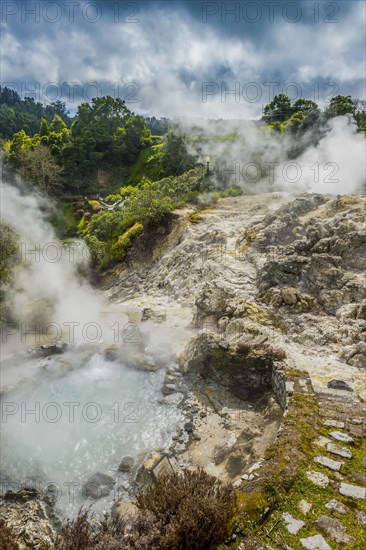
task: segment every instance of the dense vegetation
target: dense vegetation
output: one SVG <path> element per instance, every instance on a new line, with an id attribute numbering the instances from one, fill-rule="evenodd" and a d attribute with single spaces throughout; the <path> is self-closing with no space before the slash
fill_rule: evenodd
<path id="1" fill-rule="evenodd" d="M 320 127 L 325 125 L 326 121 L 337 116 L 349 115 L 354 117 L 361 132 L 366 133 L 366 102 L 358 100 L 354 101 L 350 96 L 336 96 L 331 99 L 326 109 L 322 112 L 314 101 L 301 98 L 292 103 L 288 96 L 280 94 L 274 97 L 273 101 L 266 105 L 264 109 L 263 121 L 269 124 L 270 127 L 281 132 L 289 132 L 292 134 L 297 134 L 308 130 L 312 128 L 318 131 Z"/>
<path id="2" fill-rule="evenodd" d="M 162 223 L 168 213 L 187 202 L 203 206 L 215 201 L 220 196 L 241 193 L 239 188 L 230 189 L 230 183 L 222 182 L 221 189 L 215 188 L 215 182 L 221 178 L 202 159 L 202 150 L 208 142 L 223 144 L 223 156 L 232 143 L 244 138 L 234 129 L 221 134 L 207 136 L 202 128 L 193 128 L 190 135 L 184 135 L 179 127 L 167 119 L 145 118 L 131 112 L 123 100 L 100 96 L 80 105 L 73 120 L 68 117 L 63 103 L 57 102 L 45 107 L 29 98 L 21 99 L 17 93 L 5 87 L 0 92 L 0 112 L 1 134 L 7 165 L 19 173 L 28 185 L 44 194 L 58 197 L 59 213 L 52 220 L 61 237 L 81 235 L 88 243 L 94 265 L 102 268 L 124 259 L 131 244 L 145 229 L 150 230 Z M 331 99 L 326 109 L 322 111 L 314 101 L 301 98 L 293 102 L 284 94 L 279 94 L 265 107 L 258 131 L 270 132 L 278 140 L 296 137 L 286 155 L 294 159 L 310 145 L 314 145 L 326 131 L 326 124 L 329 119 L 341 115 L 353 116 L 360 132 L 366 133 L 366 102 L 352 100 L 351 96 L 336 96 Z M 263 152 L 257 150 L 249 160 L 259 164 L 266 171 Z"/>
<path id="3" fill-rule="evenodd" d="M 7 87 L 0 87 L 0 131 L 2 139 L 11 139 L 14 134 L 22 130 L 31 136 L 38 132 L 42 118 L 44 118 L 49 124 L 56 115 L 60 116 L 64 123 L 68 126 L 72 123 L 65 109 L 65 104 L 58 100 L 45 106 L 30 97 L 26 97 L 22 100 L 17 92 Z"/>

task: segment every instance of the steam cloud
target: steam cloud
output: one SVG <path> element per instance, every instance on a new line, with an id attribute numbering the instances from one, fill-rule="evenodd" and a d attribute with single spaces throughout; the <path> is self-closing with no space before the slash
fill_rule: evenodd
<path id="1" fill-rule="evenodd" d="M 364 136 L 358 133 L 355 121 L 351 117 L 341 116 L 330 120 L 325 127 L 318 131 L 310 130 L 300 137 L 296 136 L 280 135 L 276 132 L 264 131 L 254 123 L 228 120 L 218 121 L 197 121 L 191 124 L 187 120 L 181 122 L 183 132 L 198 137 L 191 146 L 191 153 L 196 154 L 202 162 L 207 162 L 208 156 L 211 177 L 220 189 L 234 185 L 241 187 L 243 191 L 256 193 L 278 191 L 294 193 L 308 192 L 330 194 L 354 194 L 363 193 L 365 188 L 366 161 Z M 216 136 L 227 136 L 226 140 L 218 140 Z M 230 139 L 230 134 L 236 134 L 236 140 Z"/>
<path id="2" fill-rule="evenodd" d="M 19 237 L 19 249 L 21 264 L 17 271 L 13 288 L 8 297 L 11 305 L 12 318 L 17 322 L 24 321 L 29 324 L 29 330 L 37 329 L 41 332 L 45 325 L 51 323 L 49 338 L 60 326 L 63 331 L 60 340 L 68 333 L 74 332 L 75 342 L 81 341 L 82 337 L 81 330 L 89 323 L 97 323 L 102 327 L 105 321 L 102 316 L 108 305 L 102 295 L 91 287 L 85 279 L 78 274 L 80 267 L 87 264 L 86 250 L 80 242 L 76 241 L 69 248 L 64 246 L 57 238 L 51 226 L 46 219 L 51 207 L 44 198 L 33 194 L 25 194 L 20 188 L 1 182 L 1 218 L 15 230 Z M 93 327 L 89 325 L 91 341 L 96 335 L 96 331 L 92 334 Z M 127 322 L 127 316 L 121 320 Z M 75 323 L 74 328 L 68 323 Z"/>

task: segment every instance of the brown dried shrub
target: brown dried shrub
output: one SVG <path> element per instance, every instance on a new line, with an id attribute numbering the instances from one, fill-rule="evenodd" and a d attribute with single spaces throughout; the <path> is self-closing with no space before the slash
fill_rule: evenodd
<path id="1" fill-rule="evenodd" d="M 57 550 L 215 550 L 219 544 L 224 542 L 230 534 L 236 506 L 236 499 L 232 487 L 225 485 L 202 471 L 193 472 L 186 471 L 182 474 L 173 474 L 159 478 L 158 482 L 136 497 L 139 515 L 127 525 L 120 520 L 113 520 L 107 516 L 101 521 L 95 521 L 89 510 L 81 510 L 75 519 L 67 520 L 63 527 L 61 536 L 56 546 Z"/>
<path id="2" fill-rule="evenodd" d="M 192 471 L 187 470 L 181 475 L 176 473 L 162 477 L 137 498 L 137 505 L 142 513 L 151 512 L 161 523 L 164 528 L 161 539 L 161 548 L 166 550 L 173 548 L 177 550 L 209 550 L 216 547 L 227 539 L 229 535 L 236 506 L 236 500 L 232 487 L 222 483 L 202 470 Z"/>

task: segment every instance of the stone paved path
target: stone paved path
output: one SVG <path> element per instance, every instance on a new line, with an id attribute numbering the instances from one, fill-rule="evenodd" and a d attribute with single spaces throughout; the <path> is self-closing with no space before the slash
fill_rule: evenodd
<path id="1" fill-rule="evenodd" d="M 274 513 L 273 527 L 263 531 L 271 534 L 257 546 L 250 547 L 259 550 L 340 550 L 364 550 L 366 546 L 366 453 L 365 436 L 366 404 L 359 400 L 343 401 L 339 400 L 339 391 L 335 396 L 315 393 L 308 379 L 306 384 L 299 381 L 295 383 L 294 392 L 312 394 L 317 398 L 320 416 L 319 423 L 319 436 L 314 439 L 314 456 L 303 476 L 310 482 L 311 487 L 296 504 L 292 501 L 290 491 L 288 511 L 284 505 L 279 511 Z M 243 542 L 239 548 L 248 550 Z"/>
<path id="2" fill-rule="evenodd" d="M 317 472 L 319 477 L 327 477 L 335 497 L 329 501 L 324 495 L 326 513 L 317 518 L 309 517 L 305 523 L 310 528 L 319 533 L 311 536 L 301 536 L 301 529 L 296 533 L 303 548 L 316 550 L 337 549 L 341 546 L 349 548 L 366 548 L 366 532 L 363 543 L 347 533 L 350 529 L 350 519 L 354 523 L 362 523 L 363 512 L 359 510 L 366 497 L 366 484 L 358 483 L 351 471 L 351 464 L 346 464 L 352 460 L 355 447 L 355 438 L 365 443 L 365 404 L 359 401 L 349 402 L 340 402 L 338 393 L 335 400 L 332 395 L 318 395 L 319 406 L 323 427 L 329 431 L 329 439 L 337 441 L 337 446 L 329 442 L 325 448 L 318 446 L 319 454 L 314 459 L 313 472 Z M 342 517 L 348 512 L 352 515 L 348 520 L 347 525 Z M 322 492 L 323 483 L 317 483 L 318 494 Z M 340 455 L 339 460 L 335 460 L 335 449 Z M 302 521 L 303 513 L 294 521 Z M 312 495 L 308 494 L 308 498 L 311 504 Z M 324 468 L 318 470 L 317 466 L 321 466 Z"/>

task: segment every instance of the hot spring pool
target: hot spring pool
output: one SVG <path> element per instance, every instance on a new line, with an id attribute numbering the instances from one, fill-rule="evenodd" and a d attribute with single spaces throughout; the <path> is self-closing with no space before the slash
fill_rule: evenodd
<path id="1" fill-rule="evenodd" d="M 131 456 L 136 460 L 152 450 L 167 447 L 181 414 L 177 407 L 159 403 L 164 372 L 146 372 L 127 367 L 119 362 L 109 362 L 100 354 L 94 354 L 84 365 L 64 373 L 47 371 L 38 381 L 36 385 L 26 387 L 20 392 L 9 394 L 2 401 L 2 446 L 1 453 L 2 475 L 2 490 L 9 488 L 19 489 L 22 483 L 42 488 L 54 482 L 57 498 L 56 508 L 62 516 L 74 514 L 82 504 L 91 504 L 101 510 L 114 502 L 119 485 L 127 482 L 128 474 L 118 473 L 118 467 L 122 457 Z M 108 496 L 95 501 L 85 498 L 82 493 L 82 485 L 95 471 L 113 476 L 116 481 L 115 490 Z"/>

